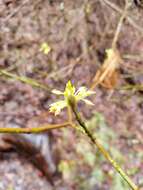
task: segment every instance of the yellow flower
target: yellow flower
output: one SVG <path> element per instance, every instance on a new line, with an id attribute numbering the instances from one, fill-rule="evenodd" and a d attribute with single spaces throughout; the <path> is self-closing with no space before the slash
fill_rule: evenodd
<path id="1" fill-rule="evenodd" d="M 66 85 L 64 92 L 62 92 L 58 90 L 55 89 L 51 92 L 57 95 L 62 95 L 64 96 L 64 100 L 58 101 L 54 103 L 53 102 L 50 106 L 50 110 L 49 108 L 50 112 L 56 113 L 54 114 L 57 115 L 61 112 L 61 110 L 64 108 L 68 106 L 70 106 L 70 102 L 73 101 L 75 103 L 76 103 L 81 100 L 85 102 L 85 103 L 89 105 L 93 105 L 94 104 L 90 101 L 86 99 L 86 97 L 91 95 L 96 93 L 95 92 L 87 89 L 86 87 L 81 87 L 76 91 L 75 87 L 72 85 L 71 81 L 68 81 L 68 83 Z"/>
<path id="2" fill-rule="evenodd" d="M 51 47 L 45 42 L 43 43 L 42 43 L 40 47 L 40 51 L 47 55 L 51 50 Z"/>

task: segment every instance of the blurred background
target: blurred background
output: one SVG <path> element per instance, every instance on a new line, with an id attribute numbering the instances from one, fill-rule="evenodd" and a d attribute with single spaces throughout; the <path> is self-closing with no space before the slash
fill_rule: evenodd
<path id="1" fill-rule="evenodd" d="M 51 93 L 52 89 L 64 90 L 66 82 L 69 80 L 77 87 L 83 86 L 90 87 L 97 71 L 102 65 L 106 57 L 105 50 L 111 48 L 112 41 L 121 15 L 125 5 L 124 0 L 29 0 L 0 0 L 0 69 L 3 69 L 13 74 L 13 76 L 7 76 L 0 73 L 0 127 L 36 127 L 47 124 L 61 123 L 67 120 L 66 110 L 56 117 L 48 111 L 50 104 L 61 98 L 56 96 Z M 96 148 L 94 150 L 87 137 L 79 131 L 66 126 L 66 128 L 56 129 L 43 134 L 20 135 L 0 134 L 0 190 L 92 190 L 127 190 L 130 188 L 113 169 Z M 95 106 L 89 106 L 79 103 L 79 109 L 84 117 L 89 130 L 92 132 L 113 157 L 131 177 L 138 186 L 143 190 L 143 52 L 143 11 L 141 1 L 131 1 L 131 5 L 124 23 L 121 30 L 117 45 L 119 51 L 123 60 L 118 71 L 118 83 L 117 88 L 108 89 L 99 85 L 95 90 L 97 94 L 90 98 Z M 38 88 L 33 87 L 33 80 L 41 84 Z M 23 82 L 14 76 L 25 77 Z M 33 79 L 31 83 L 29 78 Z"/>

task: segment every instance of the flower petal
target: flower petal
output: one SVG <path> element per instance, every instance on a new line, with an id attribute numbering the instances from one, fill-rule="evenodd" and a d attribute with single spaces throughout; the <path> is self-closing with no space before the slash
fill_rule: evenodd
<path id="1" fill-rule="evenodd" d="M 53 88 L 52 93 L 53 93 L 57 95 L 62 95 L 65 94 L 61 91 L 54 89 Z"/>
<path id="2" fill-rule="evenodd" d="M 95 92 L 87 89 L 86 87 L 80 87 L 75 94 L 77 101 L 82 100 L 86 97 L 91 95 L 94 94 L 95 94 Z"/>
<path id="3" fill-rule="evenodd" d="M 42 43 L 40 47 L 40 51 L 44 53 L 44 54 L 48 54 L 51 50 L 51 47 L 47 44 L 49 43 L 43 42 L 45 43 Z"/>
<path id="4" fill-rule="evenodd" d="M 83 101 L 88 105 L 89 105 L 93 106 L 94 104 L 89 100 L 85 99 L 81 100 Z"/>
<path id="5" fill-rule="evenodd" d="M 66 87 L 64 92 L 64 96 L 67 98 L 72 95 L 73 96 L 75 92 L 75 87 L 72 85 L 71 81 L 68 81 L 67 85 L 66 83 Z"/>
<path id="6" fill-rule="evenodd" d="M 58 115 L 60 113 L 62 109 L 66 107 L 67 105 L 66 101 L 62 100 L 63 101 L 58 101 L 54 103 L 51 104 L 49 110 L 51 112 L 56 114 L 54 115 Z"/>
<path id="7" fill-rule="evenodd" d="M 87 90 L 87 96 L 89 96 L 95 94 L 96 94 L 96 92 L 91 90 Z"/>

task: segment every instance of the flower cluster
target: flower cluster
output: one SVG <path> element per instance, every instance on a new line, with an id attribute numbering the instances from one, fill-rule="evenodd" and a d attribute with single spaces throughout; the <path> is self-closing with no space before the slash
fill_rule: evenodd
<path id="1" fill-rule="evenodd" d="M 89 95 L 95 94 L 95 92 L 87 89 L 86 87 L 81 87 L 76 91 L 75 87 L 72 85 L 71 81 L 68 81 L 68 83 L 66 85 L 64 92 L 62 92 L 58 90 L 55 89 L 51 92 L 57 95 L 62 95 L 64 96 L 64 100 L 61 100 L 51 104 L 50 107 L 50 112 L 52 112 L 56 114 L 54 115 L 58 115 L 61 111 L 63 108 L 70 106 L 70 103 L 69 103 L 71 99 L 76 103 L 80 101 L 81 100 L 85 102 L 85 103 L 89 105 L 93 105 L 93 103 L 89 100 L 86 99 L 87 96 L 91 96 Z"/>

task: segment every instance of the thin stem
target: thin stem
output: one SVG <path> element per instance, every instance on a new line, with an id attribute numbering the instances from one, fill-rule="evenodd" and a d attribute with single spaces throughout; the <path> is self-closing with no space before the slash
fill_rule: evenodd
<path id="1" fill-rule="evenodd" d="M 35 87 L 43 89 L 47 91 L 50 91 L 51 89 L 45 85 L 42 84 L 31 78 L 23 76 L 19 76 L 11 73 L 12 72 L 8 72 L 7 70 L 0 69 L 0 75 L 2 75 L 15 79 L 13 80 L 18 80 L 22 82 L 30 85 Z"/>
<path id="2" fill-rule="evenodd" d="M 117 89 L 122 90 L 132 90 L 139 91 L 143 91 L 143 84 L 137 84 L 133 85 L 126 85 L 122 86 L 119 88 Z"/>
<path id="3" fill-rule="evenodd" d="M 55 129 L 65 127 L 71 125 L 69 122 L 66 122 L 62 124 L 58 124 L 48 125 L 48 124 L 37 127 L 31 128 L 6 128 L 4 127 L 0 128 L 0 133 L 16 133 L 14 134 L 25 133 L 27 134 L 34 133 L 32 134 L 37 133 L 42 133 L 48 131 L 52 129 Z"/>
<path id="4" fill-rule="evenodd" d="M 119 36 L 122 26 L 124 20 L 127 14 L 128 8 L 129 8 L 129 4 L 127 0 L 126 0 L 125 4 L 126 2 L 124 10 L 121 16 L 116 29 L 114 37 L 112 43 L 112 48 L 115 49 L 116 47 L 116 46 Z"/>
<path id="5" fill-rule="evenodd" d="M 72 123 L 72 115 L 71 108 L 72 107 L 68 106 L 68 119 L 69 123 Z"/>
<path id="6" fill-rule="evenodd" d="M 120 175 L 128 184 L 131 188 L 133 190 L 139 190 L 139 189 L 132 181 L 127 175 L 120 167 L 116 162 L 104 148 L 100 143 L 98 143 L 97 139 L 94 137 L 93 137 L 92 133 L 88 130 L 85 124 L 77 110 L 76 107 L 71 105 L 72 110 L 75 116 L 77 121 L 81 127 L 82 127 L 84 131 L 91 141 L 91 142 L 97 146 L 99 150 L 104 156 L 111 164 L 114 168 Z"/>
<path id="7" fill-rule="evenodd" d="M 99 0 L 102 1 L 111 8 L 117 12 L 121 14 L 123 13 L 123 11 L 120 7 L 113 3 L 108 0 Z M 128 17 L 127 15 L 127 20 L 130 25 L 131 25 L 142 34 L 143 34 L 143 28 L 132 19 L 130 15 Z"/>

